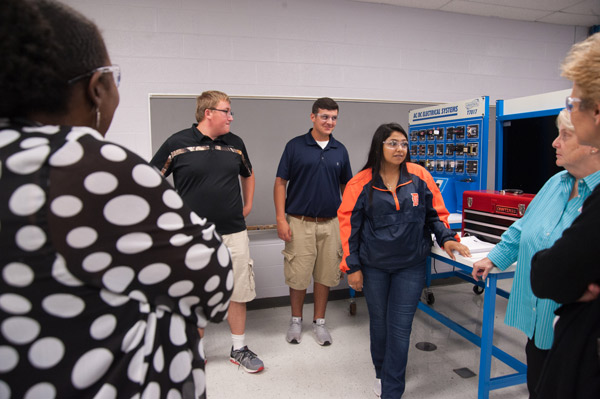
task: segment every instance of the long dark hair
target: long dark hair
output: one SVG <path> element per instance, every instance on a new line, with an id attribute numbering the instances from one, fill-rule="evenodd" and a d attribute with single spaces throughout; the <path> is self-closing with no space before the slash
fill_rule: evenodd
<path id="1" fill-rule="evenodd" d="M 398 132 L 405 136 L 408 141 L 408 135 L 402 126 L 397 123 L 387 123 L 379 126 L 373 136 L 368 156 L 367 162 L 361 170 L 372 168 L 373 176 L 379 175 L 380 170 L 383 157 L 383 142 L 394 132 Z M 410 154 L 407 149 L 406 159 L 399 165 L 401 171 L 405 166 L 406 162 L 410 162 Z"/>
<path id="2" fill-rule="evenodd" d="M 361 170 L 372 168 L 372 177 L 370 185 L 369 198 L 369 204 L 372 204 L 373 188 L 373 181 L 378 178 L 383 158 L 383 141 L 387 140 L 393 132 L 400 132 L 408 141 L 408 135 L 402 126 L 397 123 L 387 123 L 379 126 L 373 136 L 368 156 L 367 162 Z M 406 169 L 406 162 L 410 162 L 410 152 L 407 150 L 406 156 L 403 162 L 399 166 L 401 175 Z"/>
<path id="3" fill-rule="evenodd" d="M 58 113 L 66 112 L 72 87 L 67 83 L 70 79 L 104 65 L 108 57 L 105 44 L 97 27 L 93 22 L 68 6 L 52 0 L 1 0 L 0 5 L 0 53 L 2 57 L 0 64 L 0 117 L 27 117 L 35 112 Z"/>

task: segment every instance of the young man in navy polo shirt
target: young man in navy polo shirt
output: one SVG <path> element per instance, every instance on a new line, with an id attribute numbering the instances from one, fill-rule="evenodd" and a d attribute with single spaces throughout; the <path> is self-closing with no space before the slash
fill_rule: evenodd
<path id="1" fill-rule="evenodd" d="M 197 98 L 196 118 L 198 123 L 169 137 L 153 157 L 151 164 L 157 167 L 165 177 L 173 173 L 175 187 L 184 200 L 199 217 L 206 218 L 213 222 L 224 243 L 231 253 L 233 276 L 226 284 L 234 284 L 228 312 L 228 321 L 231 332 L 233 345 L 231 350 L 230 361 L 244 368 L 247 372 L 255 373 L 264 369 L 263 363 L 245 344 L 246 303 L 254 299 L 256 295 L 252 260 L 249 253 L 249 241 L 245 222 L 245 218 L 252 208 L 255 182 L 251 164 L 244 143 L 240 137 L 230 132 L 230 123 L 234 120 L 229 98 L 225 93 L 217 91 L 206 91 Z M 173 240 L 185 240 L 185 237 L 173 238 Z"/>
<path id="2" fill-rule="evenodd" d="M 321 345 L 331 345 L 332 339 L 325 325 L 325 314 L 330 287 L 338 286 L 340 276 L 339 266 L 342 256 L 342 252 L 337 214 L 345 184 L 351 179 L 352 175 L 348 152 L 342 143 L 333 138 L 332 134 L 337 122 L 339 108 L 337 103 L 329 98 L 319 98 L 313 105 L 310 117 L 314 127 L 307 133 L 294 138 L 287 143 L 279 164 L 274 191 L 278 236 L 285 241 L 284 258 L 284 268 L 286 283 L 289 287 L 292 316 L 286 339 L 290 343 L 297 344 L 301 342 L 302 314 L 305 296 L 312 277 L 314 281 L 314 304 L 313 329 L 317 342 Z"/>

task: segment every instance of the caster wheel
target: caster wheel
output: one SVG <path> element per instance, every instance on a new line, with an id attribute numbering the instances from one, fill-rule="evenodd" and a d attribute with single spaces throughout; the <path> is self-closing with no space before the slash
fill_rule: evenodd
<path id="1" fill-rule="evenodd" d="M 476 295 L 480 295 L 484 292 L 484 288 L 480 287 L 476 285 L 473 287 L 473 291 Z"/>
<path id="2" fill-rule="evenodd" d="M 426 301 L 428 305 L 433 305 L 435 302 L 435 297 L 433 293 L 431 292 L 430 292 L 427 294 Z"/>
<path id="3" fill-rule="evenodd" d="M 357 310 L 357 306 L 355 302 L 351 302 L 349 308 L 349 312 L 351 316 L 357 315 L 356 314 Z"/>

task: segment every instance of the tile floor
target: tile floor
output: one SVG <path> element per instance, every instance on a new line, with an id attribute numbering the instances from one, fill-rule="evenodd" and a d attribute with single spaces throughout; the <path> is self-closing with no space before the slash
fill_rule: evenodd
<path id="1" fill-rule="evenodd" d="M 206 372 L 208 399 L 333 398 L 376 398 L 372 390 L 374 375 L 369 349 L 368 315 L 364 298 L 357 298 L 357 315 L 349 316 L 348 300 L 330 301 L 327 310 L 327 323 L 334 342 L 328 347 L 320 347 L 314 339 L 310 323 L 312 319 L 312 304 L 305 305 L 303 339 L 299 345 L 292 345 L 284 341 L 290 315 L 288 306 L 248 311 L 246 343 L 265 362 L 265 370 L 257 374 L 249 374 L 228 361 L 231 341 L 227 323 L 209 326 L 206 331 L 205 349 L 208 359 Z M 480 349 L 422 312 L 418 310 L 413 325 L 407 372 L 407 386 L 403 399 L 462 399 L 477 398 L 477 376 L 463 379 L 452 370 L 466 367 L 478 375 Z M 473 332 L 480 334 L 483 308 L 483 296 L 474 295 L 471 285 L 467 283 L 432 287 L 435 297 L 434 308 Z M 494 344 L 525 363 L 524 346 L 526 342 L 525 334 L 503 324 L 507 300 L 498 296 L 496 303 Z M 526 384 L 490 391 L 490 399 L 528 399 Z M 511 374 L 513 369 L 492 358 L 492 377 Z M 430 352 L 421 351 L 414 346 L 419 342 L 429 342 L 437 345 L 437 350 Z M 499 282 L 499 287 L 509 290 L 512 279 Z"/>

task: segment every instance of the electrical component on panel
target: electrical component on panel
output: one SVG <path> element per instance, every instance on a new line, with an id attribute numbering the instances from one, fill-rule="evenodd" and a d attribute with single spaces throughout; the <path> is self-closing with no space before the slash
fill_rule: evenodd
<path id="1" fill-rule="evenodd" d="M 443 156 L 444 154 L 444 144 L 436 144 L 436 156 Z"/>
<path id="2" fill-rule="evenodd" d="M 479 129 L 478 125 L 469 125 L 467 128 L 467 138 L 470 139 L 475 139 L 479 138 Z"/>
<path id="3" fill-rule="evenodd" d="M 428 141 L 432 141 L 435 140 L 434 131 L 433 129 L 428 129 L 427 132 L 427 139 Z"/>
<path id="4" fill-rule="evenodd" d="M 434 129 L 434 135 L 438 141 L 443 140 L 444 140 L 444 129 L 443 127 L 439 127 Z"/>
<path id="5" fill-rule="evenodd" d="M 436 172 L 440 173 L 444 172 L 445 168 L 444 169 L 445 163 L 445 161 L 443 160 L 437 160 L 436 167 Z"/>
<path id="6" fill-rule="evenodd" d="M 428 144 L 427 147 L 427 155 L 430 156 L 434 156 L 435 154 L 435 145 L 433 144 Z"/>
<path id="7" fill-rule="evenodd" d="M 478 143 L 468 143 L 466 149 L 467 147 L 466 155 L 472 157 L 477 157 L 478 155 Z"/>
<path id="8" fill-rule="evenodd" d="M 428 160 L 430 159 L 426 160 L 426 167 L 429 172 L 430 172 L 434 171 L 435 167 L 435 160 Z"/>
<path id="9" fill-rule="evenodd" d="M 466 165 L 467 169 L 467 174 L 474 175 L 478 173 L 478 161 L 467 161 Z"/>

